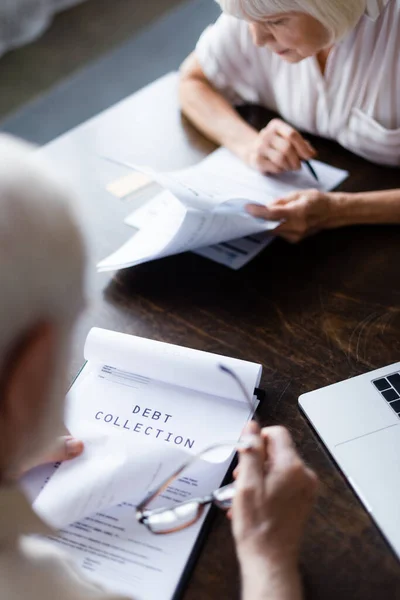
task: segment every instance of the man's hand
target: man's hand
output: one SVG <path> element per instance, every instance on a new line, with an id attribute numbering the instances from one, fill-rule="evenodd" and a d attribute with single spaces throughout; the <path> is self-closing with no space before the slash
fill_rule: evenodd
<path id="1" fill-rule="evenodd" d="M 81 455 L 84 449 L 84 445 L 82 441 L 76 439 L 71 436 L 67 435 L 65 436 L 61 436 L 57 438 L 53 446 L 49 448 L 45 455 L 31 459 L 32 461 L 24 465 L 21 475 L 35 467 L 49 463 L 58 462 L 74 459 Z"/>
<path id="2" fill-rule="evenodd" d="M 243 157 L 246 163 L 262 173 L 278 174 L 286 171 L 299 170 L 301 167 L 301 160 L 309 160 L 316 156 L 316 150 L 295 129 L 280 119 L 272 119 L 265 128 L 261 130 L 250 146 L 246 148 Z"/>
<path id="3" fill-rule="evenodd" d="M 323 229 L 335 227 L 341 225 L 339 210 L 341 202 L 341 195 L 336 193 L 325 193 L 315 189 L 310 189 L 291 193 L 287 197 L 276 200 L 267 206 L 251 204 L 247 205 L 246 209 L 252 216 L 266 220 L 283 221 L 281 225 L 271 233 L 282 237 L 292 243 L 296 243 L 309 236 Z"/>
<path id="4" fill-rule="evenodd" d="M 261 432 L 255 423 L 251 423 L 245 433 L 259 435 L 259 447 L 240 451 L 240 460 L 236 475 L 236 492 L 232 509 L 232 528 L 243 579 L 244 598 L 263 598 L 263 590 L 269 588 L 269 598 L 301 598 L 301 588 L 297 565 L 301 540 L 304 527 L 312 507 L 317 487 L 317 477 L 302 461 L 295 450 L 290 436 L 286 429 L 279 427 L 264 428 Z"/>

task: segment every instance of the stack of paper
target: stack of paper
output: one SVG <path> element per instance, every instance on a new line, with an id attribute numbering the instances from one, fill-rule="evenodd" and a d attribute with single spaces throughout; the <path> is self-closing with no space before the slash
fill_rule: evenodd
<path id="1" fill-rule="evenodd" d="M 66 425 L 71 433 L 85 442 L 85 453 L 72 461 L 31 471 L 22 484 L 35 509 L 43 519 L 60 530 L 49 535 L 55 546 L 69 553 L 90 578 L 116 593 L 124 594 L 130 598 L 152 600 L 171 600 L 194 552 L 209 506 L 205 510 L 199 521 L 183 531 L 168 535 L 154 535 L 136 520 L 136 506 L 187 461 L 209 446 L 223 442 L 237 442 L 257 403 L 252 394 L 260 382 L 262 367 L 255 363 L 101 329 L 91 329 L 85 344 L 86 363 L 67 396 Z M 174 507 L 183 502 L 206 496 L 222 485 L 233 458 L 234 445 L 228 444 L 196 460 L 153 501 L 150 508 Z M 250 406 L 237 382 L 217 367 L 221 363 L 235 372 L 253 401 Z"/>
<path id="2" fill-rule="evenodd" d="M 126 223 L 139 229 L 121 248 L 98 264 L 98 270 L 105 271 L 121 269 L 152 260 L 191 250 L 236 269 L 244 265 L 262 250 L 273 239 L 265 234 L 277 227 L 280 223 L 255 219 L 244 210 L 247 203 L 267 204 L 296 190 L 317 187 L 323 190 L 330 190 L 337 186 L 347 177 L 348 173 L 317 161 L 312 163 L 320 181 L 315 181 L 304 165 L 301 171 L 287 173 L 277 176 L 265 176 L 248 167 L 226 149 L 219 149 L 194 167 L 175 172 L 159 173 L 148 168 L 130 164 L 126 165 L 149 176 L 166 189 L 127 218 Z"/>

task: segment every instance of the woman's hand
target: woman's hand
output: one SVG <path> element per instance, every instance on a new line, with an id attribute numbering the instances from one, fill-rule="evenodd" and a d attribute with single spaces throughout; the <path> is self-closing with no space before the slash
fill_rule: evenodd
<path id="1" fill-rule="evenodd" d="M 341 195 L 337 193 L 327 193 L 314 189 L 290 193 L 287 197 L 276 200 L 267 206 L 255 205 L 247 205 L 246 210 L 254 217 L 268 220 L 283 221 L 281 225 L 271 233 L 280 236 L 290 242 L 295 243 L 323 229 L 336 227 L 342 224 L 339 217 L 341 201 Z"/>
<path id="2" fill-rule="evenodd" d="M 57 437 L 54 443 L 43 456 L 33 458 L 32 461 L 24 465 L 21 475 L 33 468 L 49 463 L 60 462 L 76 458 L 81 455 L 84 449 L 84 445 L 82 441 L 76 439 L 69 435 Z"/>
<path id="3" fill-rule="evenodd" d="M 257 435 L 259 443 L 258 447 L 240 451 L 239 465 L 236 471 L 236 492 L 231 513 L 233 534 L 243 579 L 243 597 L 254 600 L 266 597 L 294 600 L 301 597 L 301 586 L 298 570 L 298 560 L 303 530 L 314 501 L 317 487 L 317 477 L 302 461 L 295 450 L 292 440 L 287 430 L 281 427 L 266 428 L 261 431 L 255 422 L 249 424 L 245 433 Z"/>
<path id="4" fill-rule="evenodd" d="M 309 142 L 304 139 L 295 129 L 280 119 L 272 119 L 264 129 L 263 128 L 243 153 L 243 157 L 246 163 L 262 173 L 278 174 L 287 171 L 294 171 L 301 169 L 301 160 L 310 160 L 316 156 L 316 152 Z"/>

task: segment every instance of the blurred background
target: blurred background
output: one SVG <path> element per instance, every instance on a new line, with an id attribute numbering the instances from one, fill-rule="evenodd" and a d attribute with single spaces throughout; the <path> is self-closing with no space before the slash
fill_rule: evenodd
<path id="1" fill-rule="evenodd" d="M 193 48 L 202 30 L 218 16 L 220 10 L 213 0 L 0 0 L 0 129 L 20 136 L 38 144 L 44 144 L 170 71 L 178 68 L 180 63 Z"/>

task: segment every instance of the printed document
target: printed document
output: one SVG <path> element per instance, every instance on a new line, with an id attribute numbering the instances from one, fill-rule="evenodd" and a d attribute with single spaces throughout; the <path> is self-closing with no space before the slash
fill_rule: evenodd
<path id="1" fill-rule="evenodd" d="M 257 245 L 245 243 L 245 250 L 237 243 L 223 249 L 227 264 L 234 268 L 239 268 L 263 249 L 271 239 L 265 236 L 265 232 L 271 231 L 278 226 L 278 222 L 265 221 L 253 218 L 243 209 L 247 203 L 267 204 L 296 190 L 317 187 L 322 190 L 330 190 L 337 186 L 347 177 L 348 173 L 317 161 L 311 161 L 319 179 L 317 183 L 304 165 L 300 171 L 287 173 L 277 176 L 265 176 L 251 169 L 226 149 L 221 148 L 195 166 L 176 172 L 158 173 L 149 168 L 123 163 L 129 167 L 143 172 L 164 187 L 164 191 L 128 217 L 126 223 L 140 230 L 118 250 L 98 264 L 99 271 L 115 270 L 137 265 L 141 263 L 186 251 L 199 249 L 200 254 L 207 255 L 206 248 L 235 240 L 263 233 L 265 239 L 256 237 L 261 243 Z M 221 260 L 221 252 L 213 251 L 215 256 Z M 242 260 L 233 260 L 238 254 Z"/>
<path id="2" fill-rule="evenodd" d="M 25 477 L 23 485 L 39 515 L 57 530 L 50 539 L 73 555 L 87 575 L 111 590 L 139 600 L 168 600 L 173 597 L 205 519 L 179 533 L 156 536 L 136 521 L 135 507 L 146 495 L 190 457 L 212 444 L 225 441 L 237 441 L 252 411 L 235 381 L 217 367 L 221 363 L 234 370 L 252 398 L 261 376 L 261 366 L 253 363 L 100 329 L 91 329 L 85 347 L 86 364 L 69 392 L 67 399 L 66 425 L 71 433 L 86 442 L 84 454 L 73 461 L 33 471 Z M 170 506 L 191 498 L 206 495 L 220 486 L 229 468 L 233 454 L 231 448 L 225 448 L 193 463 L 151 506 Z"/>
<path id="3" fill-rule="evenodd" d="M 250 260 L 256 256 L 269 244 L 273 241 L 274 237 L 267 232 L 263 231 L 259 233 L 254 233 L 245 237 L 241 237 L 212 245 L 202 246 L 193 252 L 236 270 L 247 264 Z M 125 223 L 137 229 L 152 229 L 154 225 L 154 217 L 161 218 L 166 214 L 169 214 L 174 211 L 176 204 L 176 199 L 170 192 L 164 191 L 154 197 L 141 207 L 133 212 L 125 219 Z"/>

